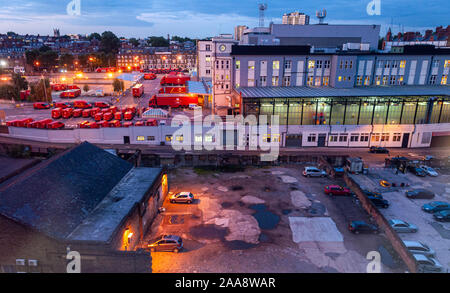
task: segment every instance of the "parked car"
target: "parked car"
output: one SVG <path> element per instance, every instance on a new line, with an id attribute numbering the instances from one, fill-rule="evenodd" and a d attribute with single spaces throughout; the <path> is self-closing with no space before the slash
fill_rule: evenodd
<path id="1" fill-rule="evenodd" d="M 422 208 L 422 210 L 429 213 L 433 213 L 445 210 L 449 210 L 450 208 L 450 203 L 438 201 L 434 201 L 436 202 L 431 202 L 423 205 Z"/>
<path id="2" fill-rule="evenodd" d="M 382 147 L 372 146 L 371 148 L 370 146 L 369 152 L 372 153 L 384 153 L 389 154 L 389 150 L 386 148 Z"/>
<path id="3" fill-rule="evenodd" d="M 427 174 L 422 168 L 414 166 L 408 166 L 407 169 L 409 171 L 413 174 L 420 177 L 424 177 L 428 175 Z"/>
<path id="4" fill-rule="evenodd" d="M 426 256 L 421 254 L 413 254 L 413 256 L 418 265 L 418 268 L 419 272 L 425 273 L 436 272 L 442 272 L 443 268 L 442 266 L 435 258 Z"/>
<path id="5" fill-rule="evenodd" d="M 406 197 L 410 198 L 411 199 L 433 199 L 435 195 L 433 192 L 425 189 L 413 189 L 415 190 L 410 190 L 405 192 Z"/>
<path id="6" fill-rule="evenodd" d="M 363 233 L 372 233 L 377 234 L 379 231 L 378 227 L 374 225 L 366 223 L 367 222 L 361 221 L 352 221 L 349 225 L 349 229 L 352 233 L 356 234 Z"/>
<path id="7" fill-rule="evenodd" d="M 444 222 L 450 222 L 450 210 L 444 210 L 437 212 L 433 214 L 433 216 L 437 221 Z"/>
<path id="8" fill-rule="evenodd" d="M 50 109 L 50 105 L 48 103 L 38 102 L 36 103 L 34 103 L 33 106 L 34 109 Z"/>
<path id="9" fill-rule="evenodd" d="M 427 256 L 433 256 L 436 254 L 435 253 L 430 247 L 423 243 L 418 241 L 410 241 L 402 240 L 407 249 L 413 254 L 419 254 Z"/>
<path id="10" fill-rule="evenodd" d="M 418 231 L 418 230 L 417 226 L 414 225 L 404 221 L 396 219 L 393 219 L 388 221 L 391 227 L 398 233 L 414 233 Z"/>
<path id="11" fill-rule="evenodd" d="M 194 195 L 190 192 L 181 192 L 176 194 L 170 195 L 169 199 L 171 203 L 192 203 L 194 200 Z"/>
<path id="12" fill-rule="evenodd" d="M 54 107 L 56 108 L 60 108 L 64 109 L 73 106 L 70 103 L 66 102 L 56 102 L 55 104 L 54 102 Z"/>
<path id="13" fill-rule="evenodd" d="M 438 175 L 438 173 L 431 167 L 425 165 L 421 165 L 420 168 L 428 175 L 432 177 L 437 177 Z"/>
<path id="14" fill-rule="evenodd" d="M 321 170 L 315 167 L 305 167 L 302 173 L 304 177 L 323 177 L 327 176 L 327 173 L 323 170 Z"/>
<path id="15" fill-rule="evenodd" d="M 381 194 L 377 192 L 367 190 L 363 190 L 364 194 L 369 197 L 380 198 L 378 199 L 383 199 L 383 198 L 382 194 Z"/>
<path id="16" fill-rule="evenodd" d="M 384 208 L 388 208 L 390 204 L 389 203 L 387 200 L 376 197 L 368 196 L 370 197 L 368 197 L 375 206 Z"/>
<path id="17" fill-rule="evenodd" d="M 50 129 L 63 129 L 65 126 L 65 124 L 59 121 L 57 121 L 47 124 L 47 128 Z"/>
<path id="18" fill-rule="evenodd" d="M 110 104 L 106 102 L 103 102 L 99 101 L 101 102 L 96 102 L 94 103 L 94 107 L 103 108 L 109 108 L 111 105 Z"/>
<path id="19" fill-rule="evenodd" d="M 148 249 L 153 252 L 158 251 L 172 251 L 176 253 L 178 253 L 183 247 L 183 241 L 181 237 L 174 235 L 162 235 L 156 239 L 150 244 L 148 244 Z"/>
<path id="20" fill-rule="evenodd" d="M 351 195 L 351 191 L 347 188 L 337 185 L 327 185 L 324 190 L 325 194 L 330 195 L 341 195 L 346 196 Z"/>

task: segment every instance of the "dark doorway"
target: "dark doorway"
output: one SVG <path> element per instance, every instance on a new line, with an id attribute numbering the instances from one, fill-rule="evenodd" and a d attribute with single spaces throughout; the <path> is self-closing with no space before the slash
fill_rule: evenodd
<path id="1" fill-rule="evenodd" d="M 285 142 L 286 147 L 301 147 L 302 145 L 302 135 L 287 135 L 286 138 L 286 144 Z"/>
<path id="2" fill-rule="evenodd" d="M 326 145 L 326 136 L 328 135 L 324 134 L 319 134 L 318 139 L 318 147 L 325 147 Z"/>
<path id="3" fill-rule="evenodd" d="M 402 148 L 408 148 L 410 133 L 404 133 L 402 143 Z"/>
<path id="4" fill-rule="evenodd" d="M 124 136 L 124 144 L 130 144 L 130 137 L 128 136 Z"/>

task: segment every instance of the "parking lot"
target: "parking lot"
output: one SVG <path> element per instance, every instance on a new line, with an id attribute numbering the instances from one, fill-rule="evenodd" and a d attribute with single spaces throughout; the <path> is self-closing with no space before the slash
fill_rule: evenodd
<path id="1" fill-rule="evenodd" d="M 349 222 L 355 220 L 370 221 L 367 214 L 354 200 L 351 196 L 332 197 L 324 194 L 324 186 L 332 184 L 344 184 L 340 179 L 318 178 L 306 178 L 301 175 L 303 165 L 282 167 L 251 168 L 234 172 L 186 168 L 179 168 L 169 174 L 170 194 L 188 190 L 196 196 L 193 204 L 172 204 L 167 197 L 164 204 L 165 212 L 159 214 L 147 235 L 144 243 L 151 243 L 158 235 L 169 234 L 181 236 L 184 241 L 184 248 L 180 253 L 166 252 L 152 252 L 152 270 L 157 273 L 168 272 L 173 273 L 192 272 L 283 272 L 354 272 L 365 273 L 368 262 L 366 256 L 368 252 L 384 247 L 389 250 L 389 243 L 382 235 L 372 234 L 353 234 L 348 229 Z M 394 270 L 382 264 L 382 272 L 390 272 Z M 404 271 L 399 266 L 395 271 Z"/>
<path id="2" fill-rule="evenodd" d="M 410 173 L 402 174 L 403 173 L 396 174 L 392 169 L 373 170 L 368 176 L 352 176 L 363 188 L 380 192 L 382 193 L 384 198 L 390 202 L 390 208 L 380 210 L 387 219 L 399 219 L 415 225 L 419 228 L 417 233 L 398 233 L 403 240 L 414 241 L 419 241 L 427 245 L 436 252 L 436 258 L 447 272 L 450 268 L 450 222 L 438 222 L 434 220 L 433 215 L 422 211 L 422 205 L 434 201 L 450 202 L 450 173 L 439 170 L 439 177 L 419 177 Z M 405 191 L 418 188 L 425 188 L 435 193 L 435 199 L 410 199 L 405 196 Z M 378 184 L 380 180 L 385 180 L 392 183 L 397 183 L 397 186 L 402 183 L 410 185 L 404 188 L 397 187 L 385 188 Z"/>

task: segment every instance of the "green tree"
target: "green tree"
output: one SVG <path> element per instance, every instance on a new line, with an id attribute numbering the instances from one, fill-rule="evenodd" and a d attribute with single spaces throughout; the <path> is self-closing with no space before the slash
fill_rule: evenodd
<path id="1" fill-rule="evenodd" d="M 42 66 L 49 68 L 56 66 L 58 63 L 58 53 L 54 51 L 50 50 L 51 51 L 46 51 L 42 53 L 41 54 L 38 59 L 41 62 Z"/>
<path id="2" fill-rule="evenodd" d="M 148 40 L 148 44 L 152 46 L 153 47 L 167 47 L 169 46 L 169 42 L 166 38 L 162 37 L 151 36 Z"/>
<path id="3" fill-rule="evenodd" d="M 87 84 L 86 83 L 83 87 L 83 91 L 86 92 L 88 92 L 90 89 L 89 85 Z"/>
<path id="4" fill-rule="evenodd" d="M 140 43 L 138 42 L 140 41 L 135 38 L 130 38 L 129 41 L 134 47 L 138 47 Z"/>
<path id="5" fill-rule="evenodd" d="M 113 91 L 117 93 L 122 92 L 124 89 L 124 82 L 118 79 L 114 79 L 112 86 L 113 86 Z"/>
<path id="6" fill-rule="evenodd" d="M 11 100 L 11 98 L 15 98 L 15 89 L 13 85 L 7 84 L 3 84 L 5 85 L 0 85 L 0 99 Z"/>
<path id="7" fill-rule="evenodd" d="M 44 45 L 39 48 L 39 52 L 42 53 L 46 52 L 51 51 L 51 48 L 49 46 L 45 45 Z"/>
<path id="8" fill-rule="evenodd" d="M 37 61 L 40 54 L 38 50 L 28 50 L 25 52 L 26 58 L 26 63 L 31 66 L 34 66 L 35 61 Z"/>
<path id="9" fill-rule="evenodd" d="M 42 79 L 30 85 L 30 97 L 32 101 L 41 101 L 50 102 L 51 100 L 51 91 L 50 82 L 48 78 L 44 79 Z"/>
<path id="10" fill-rule="evenodd" d="M 103 31 L 101 38 L 100 51 L 101 51 L 107 54 L 112 53 L 116 54 L 118 51 L 121 45 L 120 41 L 115 34 L 110 31 L 105 31 L 104 33 Z"/>
<path id="11" fill-rule="evenodd" d="M 20 91 L 23 90 L 27 90 L 29 85 L 27 80 L 24 78 L 19 74 L 13 73 L 12 76 L 11 83 L 12 89 L 12 93 L 11 93 L 15 100 L 20 98 Z"/>
<path id="12" fill-rule="evenodd" d="M 73 65 L 75 59 L 73 55 L 68 53 L 64 54 L 59 57 L 59 65 L 62 67 L 69 67 Z"/>
<path id="13" fill-rule="evenodd" d="M 100 41 L 102 40 L 102 36 L 98 33 L 93 33 L 89 35 L 88 38 L 91 42 L 94 39 L 98 39 L 96 40 Z"/>

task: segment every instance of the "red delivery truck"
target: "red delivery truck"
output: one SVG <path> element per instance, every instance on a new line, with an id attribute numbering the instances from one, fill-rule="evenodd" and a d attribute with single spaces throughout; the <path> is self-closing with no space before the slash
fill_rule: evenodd
<path id="1" fill-rule="evenodd" d="M 51 115 L 53 119 L 58 119 L 62 117 L 62 108 L 54 108 L 56 109 L 52 109 Z"/>
<path id="2" fill-rule="evenodd" d="M 103 120 L 97 123 L 101 126 L 99 127 L 108 128 L 109 126 L 109 122 L 105 120 Z"/>
<path id="3" fill-rule="evenodd" d="M 85 109 L 84 111 L 83 109 L 82 116 L 83 118 L 87 118 L 91 117 L 91 110 L 89 109 Z"/>
<path id="4" fill-rule="evenodd" d="M 120 120 L 118 121 L 122 120 L 122 112 L 116 112 L 114 115 L 114 119 L 116 120 Z"/>
<path id="5" fill-rule="evenodd" d="M 94 116 L 94 120 L 97 122 L 103 120 L 103 115 L 102 113 L 98 113 Z"/>
<path id="6" fill-rule="evenodd" d="M 104 120 L 109 121 L 113 119 L 114 118 L 114 114 L 110 112 L 108 112 L 104 114 L 103 117 Z"/>
<path id="7" fill-rule="evenodd" d="M 91 111 L 91 117 L 94 118 L 96 114 L 101 112 L 101 109 L 96 107 L 97 108 L 93 108 Z"/>
<path id="8" fill-rule="evenodd" d="M 144 93 L 144 88 L 143 84 L 136 84 L 132 89 L 133 98 L 134 97 L 141 97 Z"/>
<path id="9" fill-rule="evenodd" d="M 37 128 L 44 129 L 48 127 L 46 126 L 54 121 L 51 119 L 44 119 L 37 122 Z"/>
<path id="10" fill-rule="evenodd" d="M 75 109 L 73 112 L 73 116 L 74 118 L 78 118 L 82 116 L 82 114 L 83 110 L 81 109 Z"/>
<path id="11" fill-rule="evenodd" d="M 15 124 L 14 126 L 19 127 L 29 127 L 30 124 L 34 122 L 34 119 L 30 118 L 26 118 L 24 119 L 18 120 Z"/>
<path id="12" fill-rule="evenodd" d="M 117 120 L 113 120 L 109 122 L 109 127 L 121 127 L 121 122 Z"/>
<path id="13" fill-rule="evenodd" d="M 73 114 L 74 109 L 72 108 L 65 108 L 67 109 L 63 109 L 62 112 L 62 118 L 67 119 L 71 118 Z"/>

